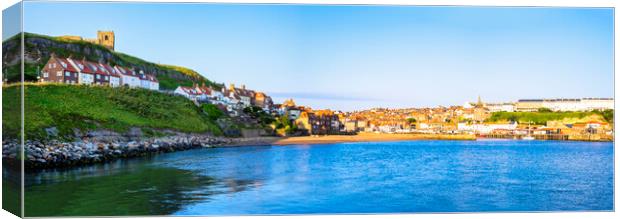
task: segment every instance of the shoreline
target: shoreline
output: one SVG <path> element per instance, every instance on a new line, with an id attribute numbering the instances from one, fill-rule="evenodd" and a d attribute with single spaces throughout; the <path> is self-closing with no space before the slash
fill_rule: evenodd
<path id="1" fill-rule="evenodd" d="M 445 134 L 392 134 L 362 133 L 355 135 L 336 135 L 314 136 L 303 136 L 284 138 L 272 144 L 277 145 L 308 144 L 330 144 L 335 143 L 358 142 L 379 142 L 396 141 L 419 140 L 476 140 L 476 135 L 471 135 L 457 134 L 453 135 Z"/>
<path id="2" fill-rule="evenodd" d="M 231 141 L 227 143 L 215 146 L 213 147 L 232 147 L 255 146 L 279 146 L 294 145 L 298 144 L 302 145 L 315 144 L 328 144 L 354 142 L 381 142 L 396 141 L 419 140 L 476 140 L 475 135 L 447 135 L 425 134 L 385 134 L 365 133 L 361 133 L 356 135 L 334 135 L 312 136 L 299 136 L 285 137 L 267 136 L 257 137 L 235 138 L 230 138 Z"/>
<path id="3" fill-rule="evenodd" d="M 474 135 L 462 134 L 396 134 L 374 133 L 360 133 L 355 135 L 296 136 L 290 137 L 281 137 L 271 136 L 234 138 L 207 136 L 194 136 L 190 135 L 158 138 L 133 141 L 111 142 L 86 141 L 76 142 L 61 142 L 55 141 L 47 142 L 27 141 L 25 147 L 26 151 L 25 168 L 29 171 L 58 168 L 68 168 L 108 162 L 121 159 L 128 159 L 165 153 L 202 148 L 219 148 L 253 146 L 277 146 L 344 143 L 353 142 L 379 142 L 425 140 L 474 141 L 481 139 L 496 139 L 494 138 L 479 138 Z M 15 149 L 18 144 L 14 142 L 3 142 L 3 163 L 8 164 L 16 159 Z M 567 141 L 584 141 L 572 139 Z M 602 142 L 589 140 L 589 142 Z"/>

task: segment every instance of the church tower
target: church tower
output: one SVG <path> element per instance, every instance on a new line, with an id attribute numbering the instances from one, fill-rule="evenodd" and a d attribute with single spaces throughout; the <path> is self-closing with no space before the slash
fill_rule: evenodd
<path id="1" fill-rule="evenodd" d="M 115 40 L 114 32 L 112 31 L 98 31 L 97 34 L 97 42 L 98 44 L 106 47 L 112 50 L 114 50 Z"/>

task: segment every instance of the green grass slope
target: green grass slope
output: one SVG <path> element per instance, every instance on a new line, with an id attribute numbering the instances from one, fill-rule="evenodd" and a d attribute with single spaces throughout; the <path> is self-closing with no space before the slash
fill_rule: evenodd
<path id="1" fill-rule="evenodd" d="M 209 132 L 217 135 L 222 134 L 217 125 L 204 114 L 201 109 L 185 98 L 143 89 L 117 88 L 98 86 L 92 86 L 53 84 L 26 84 L 24 88 L 25 96 L 25 131 L 27 139 L 41 139 L 48 138 L 44 128 L 56 127 L 61 137 L 69 137 L 73 135 L 73 129 L 77 128 L 83 131 L 105 129 L 124 133 L 132 127 L 140 127 L 146 133 L 155 133 L 159 130 L 166 129 L 189 133 L 204 133 Z M 3 111 L 10 113 L 3 116 L 3 132 L 5 138 L 18 136 L 19 130 L 19 120 L 9 114 L 15 110 L 20 91 L 18 83 L 10 86 L 3 87 Z"/>
<path id="2" fill-rule="evenodd" d="M 494 112 L 488 120 L 487 118 L 487 122 L 514 121 L 525 124 L 531 122 L 532 124 L 545 125 L 547 121 L 551 121 L 569 119 L 579 119 L 590 116 L 595 115 L 599 115 L 606 122 L 613 123 L 613 110 L 606 110 L 607 111 L 575 112 Z"/>

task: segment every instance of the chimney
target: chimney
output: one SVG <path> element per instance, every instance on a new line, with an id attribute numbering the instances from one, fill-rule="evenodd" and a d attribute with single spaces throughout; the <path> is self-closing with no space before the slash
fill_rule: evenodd
<path id="1" fill-rule="evenodd" d="M 244 91 L 245 89 L 245 85 L 242 85 L 241 87 Z"/>
<path id="2" fill-rule="evenodd" d="M 233 85 L 231 82 L 230 87 L 229 89 L 233 91 L 235 90 L 235 88 L 234 83 Z"/>

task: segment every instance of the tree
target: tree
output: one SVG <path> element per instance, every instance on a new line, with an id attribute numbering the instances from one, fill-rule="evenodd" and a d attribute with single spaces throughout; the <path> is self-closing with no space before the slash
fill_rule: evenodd
<path id="1" fill-rule="evenodd" d="M 290 114 L 286 113 L 285 114 L 278 117 L 273 121 L 273 123 L 277 131 L 285 133 L 287 134 L 291 134 L 294 133 L 297 129 L 297 128 L 296 124 L 289 119 L 289 115 Z"/>
<path id="2" fill-rule="evenodd" d="M 407 118 L 407 122 L 410 124 L 416 123 L 418 121 L 414 118 Z"/>
<path id="3" fill-rule="evenodd" d="M 267 113 L 261 108 L 257 106 L 251 106 L 250 107 L 246 107 L 243 111 L 252 118 L 258 120 L 261 125 L 265 126 L 274 122 L 275 118 L 271 115 Z"/>

